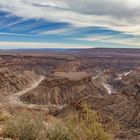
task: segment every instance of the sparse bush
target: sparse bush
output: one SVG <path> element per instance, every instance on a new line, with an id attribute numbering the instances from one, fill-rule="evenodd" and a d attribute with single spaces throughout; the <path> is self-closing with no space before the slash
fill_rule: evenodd
<path id="1" fill-rule="evenodd" d="M 111 140 L 113 139 L 113 135 L 110 134 L 108 130 L 107 132 L 108 128 L 107 130 L 102 123 L 102 120 L 99 114 L 91 109 L 90 110 L 90 106 L 86 104 L 82 104 L 81 109 L 81 110 L 77 112 L 77 111 L 72 115 L 67 117 L 63 122 L 64 123 L 55 124 L 50 127 L 47 131 L 47 138 L 50 140 Z M 114 128 L 114 124 L 112 127 L 111 125 L 109 126 Z"/>
<path id="2" fill-rule="evenodd" d="M 47 131 L 47 138 L 50 140 L 74 140 L 72 138 L 72 134 L 71 133 L 65 125 L 61 123 L 59 123 L 52 125 Z"/>
<path id="3" fill-rule="evenodd" d="M 0 114 L 0 122 L 4 122 L 10 119 L 10 116 L 6 114 Z"/>
<path id="4" fill-rule="evenodd" d="M 104 125 L 105 130 L 107 130 L 112 134 L 116 135 L 118 132 L 119 129 L 120 131 L 121 127 L 118 121 L 115 120 L 111 117 L 113 116 L 108 116 L 107 119 L 107 121 Z"/>
<path id="5" fill-rule="evenodd" d="M 3 136 L 19 140 L 113 140 L 113 135 L 116 131 L 118 127 L 118 123 L 117 126 L 115 122 L 111 117 L 109 120 L 110 123 L 105 124 L 101 123 L 103 122 L 99 114 L 91 109 L 89 105 L 85 104 L 82 104 L 79 111 L 75 111 L 75 112 L 64 119 L 63 120 L 59 120 L 59 123 L 55 123 L 50 125 L 47 125 L 47 128 L 45 128 L 41 120 L 37 118 L 32 118 L 31 116 L 26 114 L 22 114 L 15 118 L 16 119 L 13 118 L 7 121 L 7 122 L 3 129 Z"/>
<path id="6" fill-rule="evenodd" d="M 29 115 L 26 114 L 22 114 L 18 116 L 18 117 L 10 119 L 3 128 L 3 136 L 5 137 L 14 138 L 12 139 L 27 140 L 37 140 L 38 137 L 43 127 L 43 123 L 38 118 L 34 118 L 34 119 Z"/>

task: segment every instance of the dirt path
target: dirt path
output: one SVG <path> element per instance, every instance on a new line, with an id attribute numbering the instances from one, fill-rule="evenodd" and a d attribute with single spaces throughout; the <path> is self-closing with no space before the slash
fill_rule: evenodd
<path id="1" fill-rule="evenodd" d="M 42 80 L 44 80 L 45 77 L 42 76 L 42 78 L 41 76 L 39 80 L 32 83 L 31 86 L 23 90 L 13 94 L 8 97 L 8 100 L 10 104 L 19 105 L 19 106 L 26 105 L 20 101 L 19 97 L 29 91 L 35 88 L 36 87 L 40 84 Z"/>

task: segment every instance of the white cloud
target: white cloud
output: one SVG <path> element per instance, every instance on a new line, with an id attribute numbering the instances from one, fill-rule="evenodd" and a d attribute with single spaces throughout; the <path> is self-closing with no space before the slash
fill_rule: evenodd
<path id="1" fill-rule="evenodd" d="M 31 48 L 67 48 L 65 49 L 71 48 L 69 49 L 76 48 L 78 49 L 83 48 L 92 48 L 90 47 L 94 48 L 91 46 L 77 45 L 69 44 L 55 43 L 45 43 L 31 42 L 8 42 L 0 41 L 0 47 L 7 49 L 11 49 L 15 48 L 13 49 L 20 48 L 28 48 L 26 49 Z"/>
<path id="2" fill-rule="evenodd" d="M 35 35 L 22 34 L 16 33 L 12 33 L 0 32 L 0 35 L 4 35 L 15 36 L 20 36 L 33 37 Z"/>
<path id="3" fill-rule="evenodd" d="M 45 0 L 1 0 L 0 3 L 1 10 L 4 10 L 9 12 L 13 14 L 14 15 L 20 16 L 26 18 L 33 18 L 40 19 L 40 18 L 48 20 L 64 22 L 67 22 L 74 25 L 75 26 L 86 26 L 84 27 L 91 26 L 106 27 L 111 29 L 120 31 L 133 34 L 140 34 L 140 30 L 139 26 L 140 22 L 140 1 L 136 0 L 101 0 L 103 1 L 97 0 Z"/>
<path id="4" fill-rule="evenodd" d="M 126 37 L 122 38 L 122 37 L 116 35 L 112 35 L 106 34 L 107 35 L 103 34 L 99 34 L 95 36 L 90 36 L 83 38 L 77 38 L 77 40 L 87 41 L 94 42 L 98 42 L 106 44 L 108 43 L 112 43 L 116 44 L 120 45 L 119 44 L 127 46 L 131 46 L 135 47 L 140 48 L 140 40 L 139 36 L 138 38 L 133 37 L 135 38 Z"/>
<path id="5" fill-rule="evenodd" d="M 40 35 L 57 35 L 55 34 L 59 35 L 61 34 L 61 35 L 66 33 L 67 32 L 72 30 L 70 29 L 65 28 L 61 29 L 57 29 L 46 31 L 41 32 Z"/>

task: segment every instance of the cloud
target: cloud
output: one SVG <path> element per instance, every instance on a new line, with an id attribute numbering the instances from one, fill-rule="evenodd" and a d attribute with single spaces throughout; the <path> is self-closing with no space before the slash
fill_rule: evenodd
<path id="1" fill-rule="evenodd" d="M 0 41 L 0 48 L 6 49 L 10 49 L 23 48 L 64 48 L 68 49 L 68 48 L 72 49 L 73 48 L 78 48 L 76 49 L 81 48 L 93 48 L 92 46 L 88 46 L 80 45 L 76 46 L 78 45 L 69 44 L 57 43 L 46 43 L 32 42 L 8 42 Z"/>
<path id="2" fill-rule="evenodd" d="M 65 33 L 71 31 L 71 29 L 64 28 L 62 29 L 58 29 L 46 31 L 41 32 L 40 35 L 62 35 L 67 34 Z"/>
<path id="3" fill-rule="evenodd" d="M 72 24 L 73 26 L 80 27 L 84 26 L 85 27 L 92 26 L 105 27 L 114 30 L 121 31 L 127 33 L 136 34 L 140 35 L 140 25 L 139 27 L 140 19 L 140 2 L 137 0 L 101 0 L 103 1 L 95 0 L 52 0 L 3 0 L 5 1 L 0 1 L 0 6 L 2 11 L 3 10 L 9 12 L 14 15 L 29 19 L 35 18 L 36 19 L 43 19 L 53 21 L 62 22 L 66 22 Z"/>
<path id="4" fill-rule="evenodd" d="M 95 43 L 93 42 L 98 42 L 102 43 L 107 44 L 107 43 L 118 44 L 119 47 L 119 44 L 126 46 L 137 47 L 135 48 L 140 48 L 140 37 L 133 37 L 128 35 L 128 36 L 123 35 L 119 35 L 113 34 L 115 35 L 107 34 L 96 34 L 96 36 L 88 36 L 84 38 L 76 38 L 76 40 L 79 40 L 92 42 Z"/>
<path id="5" fill-rule="evenodd" d="M 12 33 L 0 32 L 0 35 L 4 35 L 15 36 L 20 36 L 33 37 L 35 35 L 22 34 L 16 33 Z"/>
<path id="6" fill-rule="evenodd" d="M 74 0 L 74 2 L 69 0 L 65 0 L 69 3 L 70 7 L 73 11 L 77 11 L 81 13 L 95 15 L 108 15 L 116 17 L 121 18 L 121 17 L 126 18 L 139 15 L 140 2 L 137 0 L 101 0 L 103 1 L 95 0 L 86 0 L 86 3 L 85 0 Z"/>
<path id="7" fill-rule="evenodd" d="M 4 35 L 0 39 L 3 40 L 14 41 L 12 42 L 0 42 L 0 47 L 4 46 L 10 48 L 11 46 L 16 47 L 24 48 L 28 47 L 35 48 L 60 48 L 84 48 L 85 46 L 90 47 L 97 47 L 111 45 L 115 44 L 119 46 L 128 46 L 139 47 L 140 45 L 140 1 L 136 0 L 79 0 L 16 0 L 0 0 L 0 11 L 5 11 L 9 13 L 4 17 L 6 18 L 1 18 L 0 27 L 1 30 L 0 35 Z M 41 42 L 47 42 L 52 42 L 61 42 L 60 43 L 38 43 Z M 24 41 L 35 41 L 33 42 L 22 42 Z M 68 45 L 65 44 L 67 41 Z M 82 45 L 78 45 L 81 43 Z"/>

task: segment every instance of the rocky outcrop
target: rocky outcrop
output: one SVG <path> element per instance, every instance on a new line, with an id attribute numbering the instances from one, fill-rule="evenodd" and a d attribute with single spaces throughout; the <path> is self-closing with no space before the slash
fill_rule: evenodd
<path id="1" fill-rule="evenodd" d="M 132 140 L 130 139 L 136 140 L 140 138 L 140 107 L 139 100 L 140 98 L 137 96 L 132 96 L 134 97 L 127 95 L 128 96 L 124 96 L 121 94 L 114 94 L 112 95 L 108 95 L 100 99 L 95 98 L 91 98 L 87 100 L 85 100 L 91 104 L 92 104 L 93 109 L 97 110 L 103 114 L 103 116 L 113 116 L 118 122 L 119 120 L 120 126 L 121 128 L 119 133 L 118 134 L 119 139 L 124 140 Z"/>
<path id="2" fill-rule="evenodd" d="M 111 116 L 120 122 L 121 128 L 119 133 L 118 134 L 117 138 L 123 140 L 129 140 L 133 139 L 134 140 L 138 140 L 140 137 L 140 94 L 140 70 L 137 70 L 132 72 L 127 75 L 122 76 L 122 79 L 119 80 L 121 84 L 120 89 L 119 91 L 118 89 L 118 93 L 109 95 L 103 96 L 100 98 L 91 97 L 84 100 L 82 101 L 85 101 L 91 104 L 93 108 L 94 109 L 100 112 L 104 116 Z"/>
<path id="3" fill-rule="evenodd" d="M 23 72 L 17 73 L 19 72 L 12 72 L 8 70 L 9 69 L 3 70 L 1 68 L 0 73 L 0 94 L 1 98 L 3 96 L 9 95 L 13 93 L 15 93 L 24 89 L 25 88 L 26 88 L 35 80 L 39 78 L 34 72 L 25 71 Z"/>
<path id="4" fill-rule="evenodd" d="M 117 92 L 113 94 L 113 92 L 110 96 L 109 94 L 102 96 L 98 98 L 94 96 L 90 96 L 86 98 L 83 98 L 79 101 L 77 101 L 71 106 L 67 106 L 66 108 L 60 109 L 52 113 L 53 115 L 57 115 L 59 117 L 63 117 L 73 112 L 72 107 L 74 106 L 77 110 L 79 107 L 80 103 L 84 102 L 83 101 L 87 102 L 91 105 L 93 109 L 98 111 L 99 112 L 100 112 L 103 117 L 103 118 L 107 118 L 108 116 L 112 116 L 114 119 L 120 123 L 120 129 L 116 137 L 117 140 L 138 140 L 140 137 L 140 88 L 140 70 L 136 70 L 131 72 L 126 75 L 122 73 L 122 77 L 118 79 L 117 75 L 112 72 L 108 71 L 101 74 L 97 80 L 97 81 L 104 82 L 109 82 L 110 76 L 113 82 L 114 81 L 111 85 L 115 87 L 116 86 L 118 81 L 118 85 Z"/>
<path id="5" fill-rule="evenodd" d="M 96 79 L 97 80 L 104 83 L 111 84 L 112 84 L 113 81 L 118 78 L 118 74 L 113 70 L 109 69 L 108 70 L 104 70 L 104 71 L 99 73 Z"/>
<path id="6" fill-rule="evenodd" d="M 133 96 L 140 95 L 140 70 L 137 70 L 132 72 L 126 76 L 123 76 L 121 82 L 122 82 L 124 86 L 121 88 L 121 92 L 128 95 L 133 95 L 131 94 L 135 95 Z"/>
<path id="7" fill-rule="evenodd" d="M 36 104 L 51 104 L 60 105 L 71 104 L 75 102 L 76 101 L 77 103 L 80 99 L 92 96 L 95 96 L 100 97 L 106 94 L 108 94 L 107 93 L 103 86 L 97 82 L 93 81 L 91 77 L 87 73 L 83 72 L 67 72 L 69 73 L 61 72 L 57 72 L 55 73 L 47 76 L 44 81 L 42 81 L 40 85 L 34 89 L 32 91 L 28 92 L 22 96 L 21 95 L 21 100 L 31 103 Z"/>

